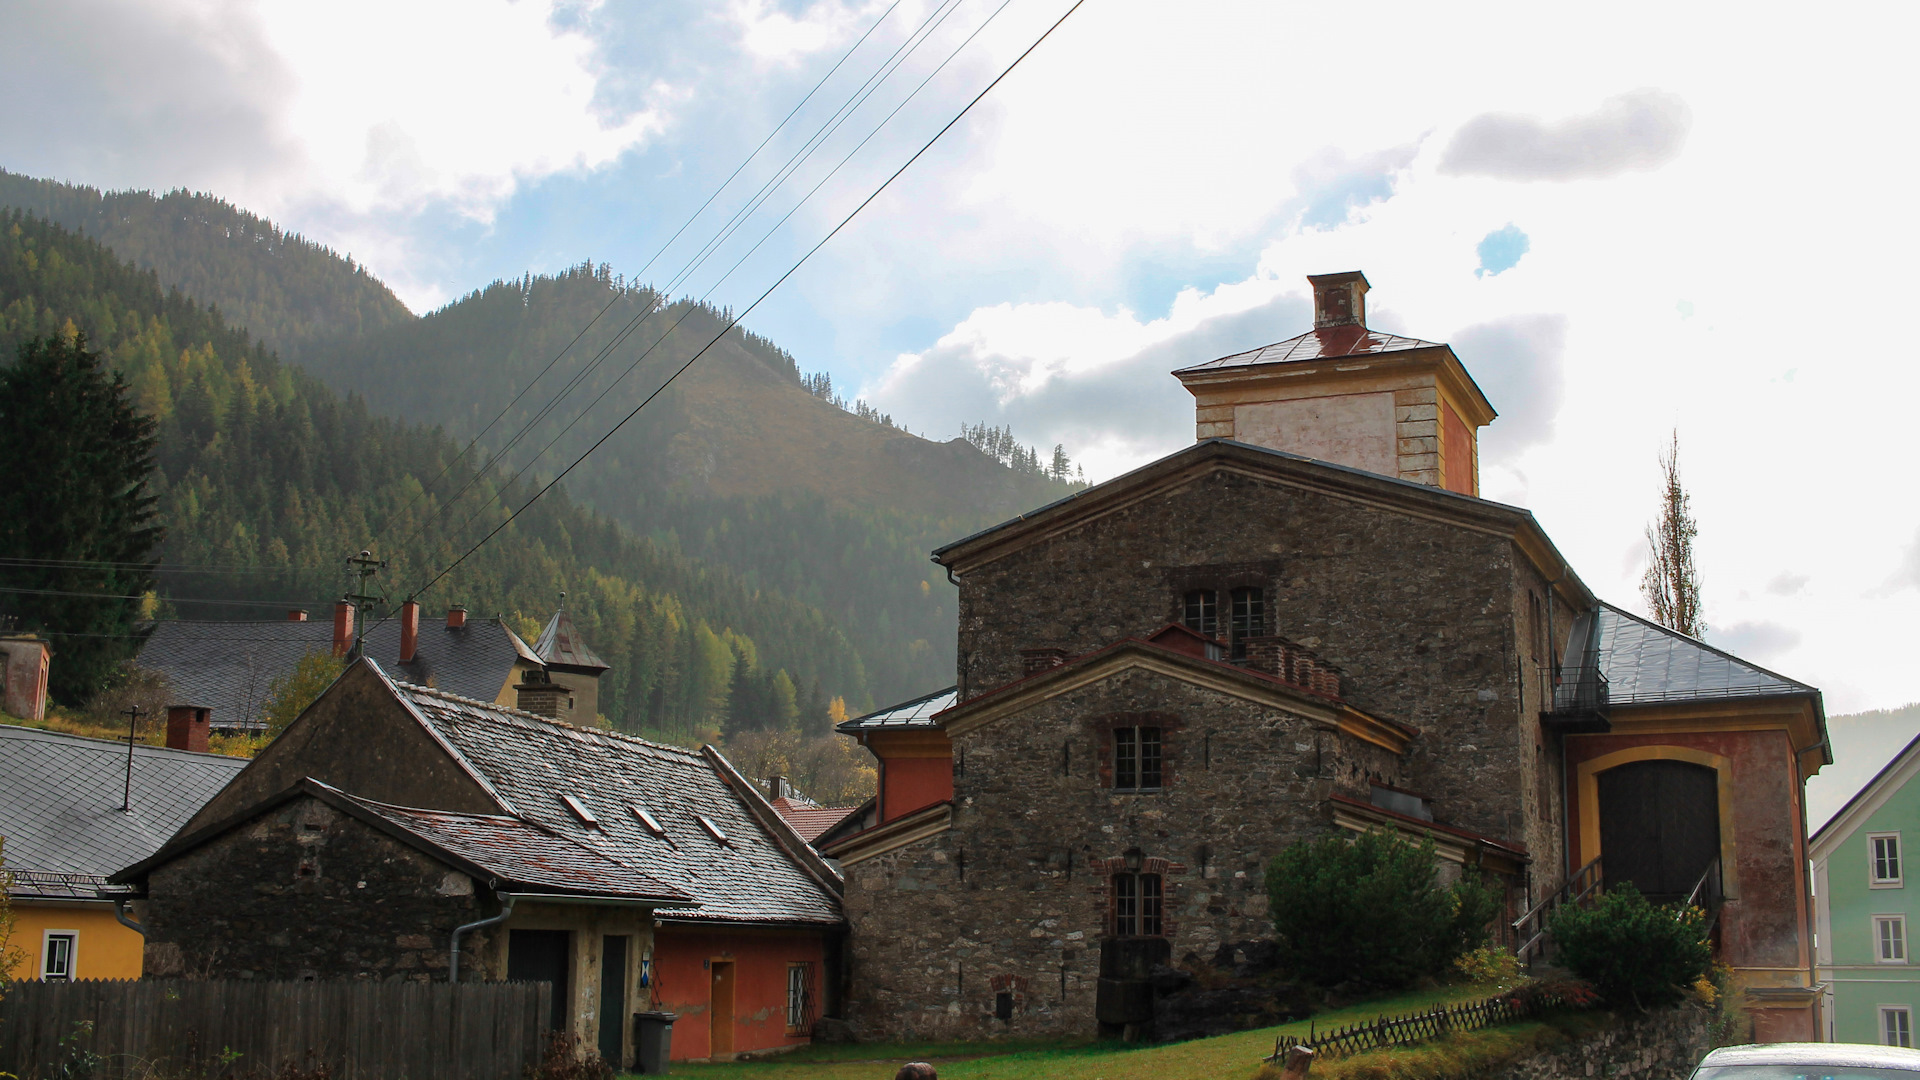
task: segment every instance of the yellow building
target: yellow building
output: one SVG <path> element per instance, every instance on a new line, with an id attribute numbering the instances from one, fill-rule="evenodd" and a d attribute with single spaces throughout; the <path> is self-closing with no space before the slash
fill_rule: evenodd
<path id="1" fill-rule="evenodd" d="M 123 924 L 106 876 L 149 856 L 247 764 L 243 759 L 159 747 L 135 746 L 130 757 L 127 744 L 0 724 L 0 852 L 5 856 L 15 920 L 13 943 L 24 955 L 14 977 L 60 979 L 132 979 L 142 974 L 143 939 L 137 931 Z M 138 910 L 123 913 L 137 923 Z"/>

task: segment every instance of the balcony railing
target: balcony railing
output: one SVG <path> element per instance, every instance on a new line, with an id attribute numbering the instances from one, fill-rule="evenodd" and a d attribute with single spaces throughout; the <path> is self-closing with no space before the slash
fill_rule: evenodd
<path id="1" fill-rule="evenodd" d="M 1610 730 L 1609 712 L 1610 704 L 1608 680 L 1595 664 L 1572 669 L 1544 665 L 1539 668 L 1541 712 L 1542 722 L 1558 730 L 1572 732 L 1602 732 Z"/>

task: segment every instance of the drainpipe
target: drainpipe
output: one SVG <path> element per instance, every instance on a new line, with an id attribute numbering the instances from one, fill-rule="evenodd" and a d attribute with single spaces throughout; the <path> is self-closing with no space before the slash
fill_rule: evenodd
<path id="1" fill-rule="evenodd" d="M 458 975 L 461 937 L 468 932 L 500 924 L 509 918 L 513 910 L 515 895 L 502 891 L 495 891 L 502 904 L 502 909 L 496 916 L 456 927 L 451 934 L 449 965 L 449 983 L 457 983 Z"/>
<path id="2" fill-rule="evenodd" d="M 127 899 L 123 897 L 117 897 L 113 900 L 116 920 L 121 924 L 133 930 L 141 935 L 143 939 L 147 936 L 147 932 L 143 924 L 129 919 L 126 914 Z"/>

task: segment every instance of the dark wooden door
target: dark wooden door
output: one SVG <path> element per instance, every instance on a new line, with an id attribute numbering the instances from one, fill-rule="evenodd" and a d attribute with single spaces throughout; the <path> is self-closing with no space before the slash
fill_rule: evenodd
<path id="1" fill-rule="evenodd" d="M 1680 761 L 1650 760 L 1618 766 L 1598 774 L 1599 812 L 1604 881 L 1610 886 L 1629 881 L 1652 901 L 1664 903 L 1684 899 L 1705 870 L 1720 854 L 1718 773 L 1710 768 Z"/>
<path id="2" fill-rule="evenodd" d="M 624 1069 L 626 1063 L 622 1054 L 624 1029 L 627 1024 L 627 937 L 623 935 L 605 935 L 603 939 L 603 953 L 600 974 L 601 983 L 598 1044 L 602 1059 L 616 1069 Z"/>
<path id="3" fill-rule="evenodd" d="M 554 1030 L 565 1030 L 568 1011 L 571 939 L 570 931 L 554 930 L 513 930 L 510 934 L 507 978 L 511 981 L 547 981 L 553 985 L 550 1027 Z"/>
<path id="4" fill-rule="evenodd" d="M 735 964 L 730 961 L 713 961 L 711 967 L 711 992 L 709 1012 L 710 1032 L 710 1059 L 718 1061 L 731 1061 L 734 1051 L 735 999 Z"/>

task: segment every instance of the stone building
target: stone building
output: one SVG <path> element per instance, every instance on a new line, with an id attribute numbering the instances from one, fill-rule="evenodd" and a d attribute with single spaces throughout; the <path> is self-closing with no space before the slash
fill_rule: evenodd
<path id="1" fill-rule="evenodd" d="M 1151 464 L 934 552 L 961 589 L 956 687 L 842 725 L 881 759 L 880 794 L 857 831 L 837 829 L 817 842 L 844 867 L 851 934 L 850 1018 L 868 1033 L 919 1037 L 1066 1034 L 1150 1029 L 1152 965 L 1193 966 L 1271 932 L 1262 882 L 1264 865 L 1288 843 L 1334 831 L 1387 827 L 1433 837 L 1448 866 L 1486 872 L 1507 891 L 1506 937 L 1536 947 L 1534 909 L 1568 883 L 1601 874 L 1602 840 L 1615 875 L 1663 890 L 1721 881 L 1721 952 L 1748 991 L 1763 1036 L 1812 1035 L 1803 830 L 1794 827 L 1801 783 L 1826 760 L 1819 692 L 1632 618 L 1594 598 L 1529 512 L 1477 498 L 1477 431 L 1496 415 L 1449 346 L 1368 330 L 1361 274 L 1315 276 L 1316 329 L 1287 341 L 1176 371 L 1196 399 L 1198 443 Z M 1712 844 L 1682 821 L 1716 822 Z M 1608 685 L 1635 688 L 1614 706 Z"/>
<path id="2" fill-rule="evenodd" d="M 837 980 L 829 977 L 843 931 L 838 875 L 716 751 L 664 746 L 395 680 L 362 658 L 153 855 L 113 875 L 144 899 L 146 974 L 162 977 L 448 979 L 457 960 L 460 979 L 534 979 L 555 984 L 553 1027 L 572 1031 L 617 1067 L 633 1060 L 631 1013 L 659 1007 L 680 1013 L 674 1056 L 704 1058 L 802 1044 Z"/>

